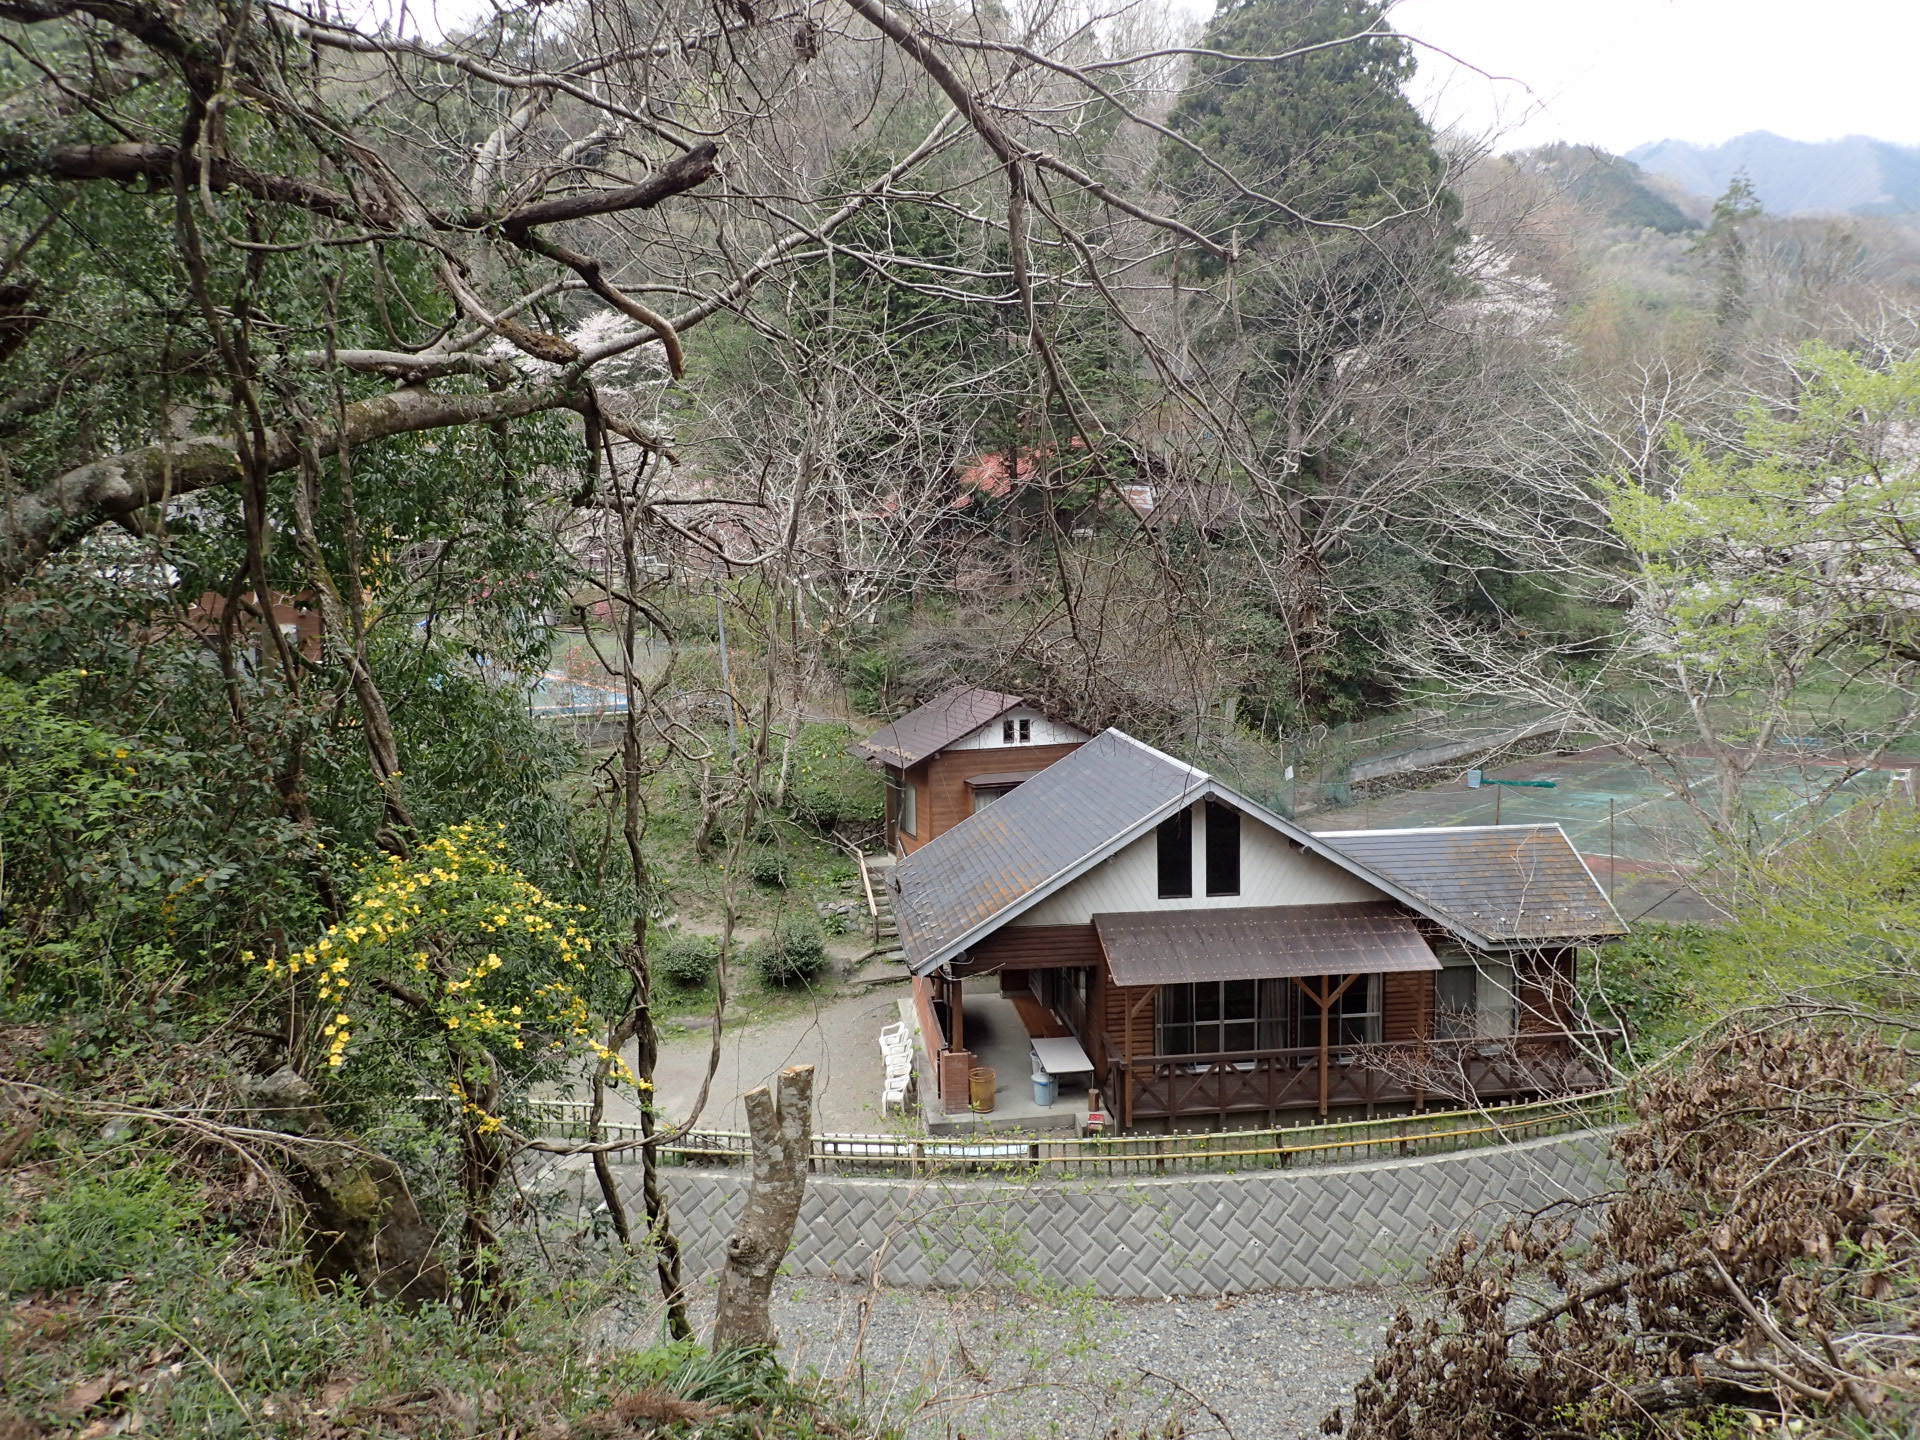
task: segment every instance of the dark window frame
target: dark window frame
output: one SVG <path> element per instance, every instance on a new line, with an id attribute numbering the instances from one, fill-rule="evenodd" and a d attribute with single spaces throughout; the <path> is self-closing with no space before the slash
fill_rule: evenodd
<path id="1" fill-rule="evenodd" d="M 1291 981 L 1282 977 L 1253 980 L 1163 984 L 1155 1001 L 1155 1051 L 1163 1055 L 1240 1054 L 1286 1050 L 1298 1026 L 1299 1003 Z"/>
<path id="2" fill-rule="evenodd" d="M 1209 897 L 1239 896 L 1242 892 L 1242 818 L 1238 810 L 1210 797 L 1205 803 L 1205 894 Z"/>
<path id="3" fill-rule="evenodd" d="M 1192 806 L 1184 806 L 1157 827 L 1157 892 L 1160 899 L 1190 899 L 1194 896 L 1193 880 Z"/>

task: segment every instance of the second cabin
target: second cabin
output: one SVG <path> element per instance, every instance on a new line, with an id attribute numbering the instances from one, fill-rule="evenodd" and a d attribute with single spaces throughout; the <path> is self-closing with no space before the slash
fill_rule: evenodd
<path id="1" fill-rule="evenodd" d="M 1089 739 L 1088 732 L 1052 717 L 1016 695 L 963 686 L 936 697 L 853 746 L 853 752 L 882 769 L 886 779 L 886 836 L 888 848 L 898 856 L 909 854 L 991 804 Z"/>

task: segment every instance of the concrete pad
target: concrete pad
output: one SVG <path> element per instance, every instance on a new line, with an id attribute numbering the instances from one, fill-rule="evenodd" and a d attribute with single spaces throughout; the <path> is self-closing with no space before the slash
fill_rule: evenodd
<path id="1" fill-rule="evenodd" d="M 747 1127 L 740 1096 L 757 1085 L 768 1084 L 787 1066 L 810 1063 L 815 1067 L 814 1128 L 821 1132 L 876 1133 L 901 1129 L 901 1119 L 881 1117 L 880 1107 L 885 1068 L 878 1042 L 880 1029 L 896 1021 L 901 987 L 876 986 L 852 994 L 823 996 L 808 1013 L 770 1022 L 724 1027 L 720 1044 L 720 1059 L 708 1101 L 696 1122 L 700 1129 L 743 1130 Z M 711 1035 L 684 1034 L 664 1037 L 655 1076 L 657 1104 L 668 1123 L 682 1123 L 690 1113 L 709 1063 Z M 609 1120 L 628 1119 L 609 1105 Z"/>

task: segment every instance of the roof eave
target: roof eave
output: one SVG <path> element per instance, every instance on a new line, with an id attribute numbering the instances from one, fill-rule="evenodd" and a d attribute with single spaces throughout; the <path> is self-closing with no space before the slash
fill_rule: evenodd
<path id="1" fill-rule="evenodd" d="M 1194 771 L 1201 781 L 1194 789 L 1170 800 L 1115 838 L 1061 870 L 1033 890 L 968 928 L 962 935 L 929 953 L 925 960 L 915 961 L 908 946 L 909 966 L 916 975 L 926 975 L 955 958 L 977 940 L 1008 923 L 1140 836 L 1178 809 L 1212 796 L 1229 801 L 1315 854 L 1374 886 L 1386 895 L 1445 928 L 1474 948 L 1495 949 L 1498 943 L 1455 920 L 1359 862 L 1324 844 L 1305 830 L 1225 786 L 1205 772 Z"/>
<path id="2" fill-rule="evenodd" d="M 914 961 L 905 930 L 902 934 L 903 948 L 907 950 L 909 967 L 915 975 L 925 976 L 954 959 L 981 938 L 1004 926 L 1152 828 L 1177 810 L 1206 795 L 1211 779 L 1198 772 L 1207 782 L 1187 794 L 1173 798 L 1112 839 L 1057 872 L 1035 888 L 970 927 L 959 936 L 931 952 L 926 960 Z"/>

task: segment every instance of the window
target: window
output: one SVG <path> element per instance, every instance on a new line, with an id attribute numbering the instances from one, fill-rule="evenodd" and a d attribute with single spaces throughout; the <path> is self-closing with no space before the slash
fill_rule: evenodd
<path id="1" fill-rule="evenodd" d="M 1435 1031 L 1441 1038 L 1507 1038 L 1515 1033 L 1516 1006 L 1514 970 L 1510 961 L 1456 952 L 1442 955 L 1443 969 L 1435 978 Z"/>
<path id="2" fill-rule="evenodd" d="M 1031 718 L 1006 719 L 1002 723 L 1002 743 L 1010 745 L 1031 743 Z"/>
<path id="3" fill-rule="evenodd" d="M 1191 828 L 1191 810 L 1189 806 L 1161 823 L 1157 832 L 1158 866 L 1158 894 L 1160 898 L 1187 898 L 1193 895 L 1193 864 Z"/>
<path id="4" fill-rule="evenodd" d="M 1202 1055 L 1286 1048 L 1295 1011 L 1294 986 L 1286 979 L 1261 979 L 1162 986 L 1157 1007 L 1157 1049 L 1162 1055 Z"/>
<path id="5" fill-rule="evenodd" d="M 1441 1038 L 1463 1038 L 1472 1036 L 1475 1031 L 1477 1000 L 1477 973 L 1470 957 L 1443 957 L 1443 968 L 1435 978 L 1435 1034 Z"/>
<path id="6" fill-rule="evenodd" d="M 1380 976 L 1376 974 L 1359 975 L 1329 1009 L 1329 1041 L 1334 1046 L 1368 1044 L 1379 1041 L 1381 1032 Z M 1312 1043 L 1318 1044 L 1316 1015 Z"/>
<path id="7" fill-rule="evenodd" d="M 1207 896 L 1238 896 L 1241 891 L 1240 839 L 1241 833 L 1241 815 L 1235 808 L 1210 799 L 1206 802 L 1205 857 L 1205 882 Z"/>
<path id="8" fill-rule="evenodd" d="M 1080 967 L 1041 970 L 1038 974 L 1039 994 L 1042 1001 L 1065 1023 L 1076 1038 L 1085 1039 L 1088 1032 L 1088 1013 L 1089 969 Z"/>
<path id="9" fill-rule="evenodd" d="M 970 786 L 971 798 L 971 813 L 976 813 L 1018 788 L 1018 782 L 1010 784 L 982 785 Z"/>
<path id="10" fill-rule="evenodd" d="M 910 781 L 903 777 L 899 783 L 899 796 L 898 827 L 902 833 L 917 837 L 917 787 Z"/>

